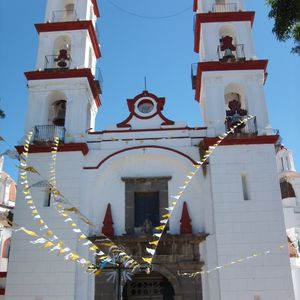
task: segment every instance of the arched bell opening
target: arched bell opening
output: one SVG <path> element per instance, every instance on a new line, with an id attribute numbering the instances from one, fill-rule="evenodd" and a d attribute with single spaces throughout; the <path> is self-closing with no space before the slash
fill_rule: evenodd
<path id="1" fill-rule="evenodd" d="M 219 60 L 223 62 L 233 62 L 243 60 L 245 60 L 244 46 L 243 44 L 239 44 L 237 43 L 236 34 L 235 28 L 231 25 L 225 25 L 219 28 L 219 41 L 218 52 Z M 228 5 L 226 4 L 222 4 L 223 5 Z M 217 4 L 220 6 L 221 4 Z"/>
<path id="2" fill-rule="evenodd" d="M 148 299 L 157 300 L 175 300 L 175 292 L 173 287 L 170 281 L 164 276 L 157 272 L 152 272 L 149 274 L 143 273 L 139 273 L 133 276 L 132 281 L 127 282 L 123 289 L 123 300 L 144 300 Z"/>
<path id="3" fill-rule="evenodd" d="M 63 92 L 59 91 L 54 91 L 48 95 L 48 125 L 63 126 L 61 127 L 65 126 L 65 122 L 67 105 L 67 98 L 65 94 Z"/>
<path id="4" fill-rule="evenodd" d="M 213 4 L 213 12 L 226 12 L 237 11 L 237 3 L 234 2 L 230 0 L 215 0 Z"/>
<path id="5" fill-rule="evenodd" d="M 246 121 L 249 115 L 247 105 L 244 88 L 240 84 L 232 83 L 227 86 L 224 91 L 224 96 L 226 111 L 226 119 L 225 117 L 226 130 L 228 130 L 239 123 L 241 121 L 245 120 L 245 123 L 241 125 L 235 129 L 235 133 L 255 134 L 257 131 L 256 121 L 255 118 Z"/>
<path id="6" fill-rule="evenodd" d="M 69 36 L 65 35 L 64 36 L 60 36 L 55 40 L 54 45 L 54 53 L 52 63 L 54 68 L 63 68 L 61 69 L 69 68 L 71 63 L 71 39 Z"/>
<path id="7" fill-rule="evenodd" d="M 68 101 L 60 99 L 62 100 L 58 100 L 52 103 L 53 117 L 52 121 L 53 125 L 60 126 L 64 126 L 65 124 L 66 106 L 66 102 Z"/>
<path id="8" fill-rule="evenodd" d="M 280 182 L 280 186 L 282 199 L 291 198 L 297 197 L 296 196 L 296 195 L 293 187 L 291 183 L 286 179 L 282 179 Z"/>
<path id="9" fill-rule="evenodd" d="M 61 21 L 72 21 L 76 19 L 75 16 L 75 4 L 73 0 L 64 0 L 62 1 L 61 1 L 62 19 Z"/>

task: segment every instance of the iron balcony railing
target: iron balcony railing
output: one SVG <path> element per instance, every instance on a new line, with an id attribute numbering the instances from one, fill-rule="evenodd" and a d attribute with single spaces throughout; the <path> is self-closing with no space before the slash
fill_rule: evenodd
<path id="1" fill-rule="evenodd" d="M 99 89 L 99 94 L 102 94 L 103 88 L 103 79 L 101 69 L 98 67 L 94 67 L 96 68 L 91 68 L 91 71 L 94 77 L 95 82 Z"/>
<path id="2" fill-rule="evenodd" d="M 247 58 L 245 58 L 244 44 L 236 44 L 238 45 L 234 45 L 236 49 L 237 50 L 224 49 L 226 50 L 221 50 L 222 46 L 220 44 L 217 49 L 219 60 L 219 61 L 226 62 L 243 61 Z"/>
<path id="3" fill-rule="evenodd" d="M 61 142 L 65 142 L 65 129 L 63 126 L 47 125 L 38 125 L 40 126 L 35 126 L 34 130 L 34 134 L 33 141 L 35 143 L 52 144 L 54 141 L 54 137 L 58 137 Z"/>
<path id="4" fill-rule="evenodd" d="M 197 75 L 198 63 L 193 63 L 191 66 L 191 73 L 192 89 L 196 90 L 194 89 L 196 89 L 197 79 Z"/>
<path id="5" fill-rule="evenodd" d="M 57 10 L 52 12 L 52 22 L 61 22 L 74 21 L 78 20 L 78 17 L 76 12 L 73 8 L 72 10 Z"/>
<path id="6" fill-rule="evenodd" d="M 254 135 L 256 135 L 258 132 L 257 126 L 256 117 L 253 117 L 235 129 L 234 134 Z M 232 116 L 227 116 L 225 120 L 225 128 L 226 132 L 240 121 L 242 121 L 250 117 L 248 116 L 241 116 L 237 114 L 236 114 Z"/>
<path id="7" fill-rule="evenodd" d="M 215 3 L 214 5 L 213 3 L 212 10 L 214 12 L 234 12 L 238 11 L 238 7 L 237 3 L 227 3 L 219 4 Z"/>
<path id="8" fill-rule="evenodd" d="M 69 69 L 71 64 L 71 62 L 72 60 L 70 55 L 67 55 L 66 58 L 59 57 L 61 56 L 59 55 L 48 55 L 46 56 L 45 57 L 45 69 Z"/>

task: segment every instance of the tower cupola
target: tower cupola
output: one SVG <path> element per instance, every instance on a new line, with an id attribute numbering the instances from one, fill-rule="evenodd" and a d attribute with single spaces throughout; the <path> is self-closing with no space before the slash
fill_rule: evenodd
<path id="1" fill-rule="evenodd" d="M 37 57 L 36 70 L 24 73 L 28 81 L 29 95 L 29 106 L 27 120 L 26 131 L 35 128 L 35 138 L 40 142 L 51 141 L 54 135 L 59 135 L 64 142 L 76 142 L 89 130 L 94 127 L 97 110 L 101 103 L 99 96 L 102 92 L 102 78 L 100 70 L 96 65 L 97 59 L 101 56 L 98 31 L 96 25 L 96 21 L 100 14 L 96 0 L 47 0 L 45 23 L 34 25 L 39 35 L 39 47 Z"/>

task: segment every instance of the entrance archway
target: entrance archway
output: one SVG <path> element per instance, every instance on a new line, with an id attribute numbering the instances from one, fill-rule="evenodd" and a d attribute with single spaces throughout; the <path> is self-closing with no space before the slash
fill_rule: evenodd
<path id="1" fill-rule="evenodd" d="M 144 273 L 140 273 L 133 276 L 132 281 L 128 281 L 125 286 L 123 290 L 123 300 L 145 300 L 149 299 L 154 300 L 174 300 L 175 296 L 174 289 L 172 285 L 168 280 L 168 279 L 159 273 L 153 272 L 149 274 Z"/>

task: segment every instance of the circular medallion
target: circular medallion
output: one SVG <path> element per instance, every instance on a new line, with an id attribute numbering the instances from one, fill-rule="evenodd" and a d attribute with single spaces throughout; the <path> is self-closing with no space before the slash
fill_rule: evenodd
<path id="1" fill-rule="evenodd" d="M 139 111 L 140 112 L 144 114 L 148 114 L 152 111 L 154 107 L 154 103 L 150 100 L 146 99 L 142 101 L 138 104 L 138 106 L 137 107 Z"/>

